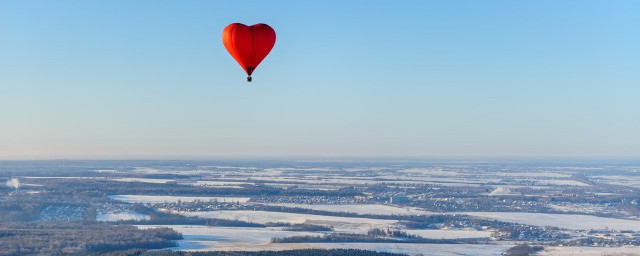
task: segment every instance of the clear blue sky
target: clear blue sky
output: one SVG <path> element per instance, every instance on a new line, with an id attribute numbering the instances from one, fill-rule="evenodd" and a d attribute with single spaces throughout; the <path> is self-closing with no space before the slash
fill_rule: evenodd
<path id="1" fill-rule="evenodd" d="M 0 1 L 0 158 L 106 157 L 327 156 L 462 156 L 640 156 L 640 1 L 223 1 Z M 270 24 L 277 31 L 277 45 L 254 74 L 254 82 L 247 85 L 243 71 L 227 53 L 221 42 L 221 29 L 231 22 Z"/>

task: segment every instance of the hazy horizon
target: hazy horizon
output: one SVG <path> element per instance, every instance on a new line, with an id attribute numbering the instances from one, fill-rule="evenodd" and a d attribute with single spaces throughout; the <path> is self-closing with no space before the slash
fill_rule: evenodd
<path id="1" fill-rule="evenodd" d="M 498 164 L 556 164 L 560 166 L 600 164 L 609 165 L 636 165 L 640 164 L 640 157 L 559 157 L 555 156 L 537 157 L 532 156 L 524 157 L 487 156 L 463 157 L 448 156 L 442 157 L 386 157 L 380 156 L 376 157 L 322 156 L 182 156 L 176 157 L 164 156 L 149 156 L 145 157 L 131 156 L 121 157 L 104 156 L 94 157 L 30 157 L 0 158 L 0 162 L 85 162 L 125 162 L 129 161 L 134 162 L 211 162 L 260 163 L 264 162 L 283 163 L 373 163 L 386 164 L 384 163 L 421 164 Z"/>

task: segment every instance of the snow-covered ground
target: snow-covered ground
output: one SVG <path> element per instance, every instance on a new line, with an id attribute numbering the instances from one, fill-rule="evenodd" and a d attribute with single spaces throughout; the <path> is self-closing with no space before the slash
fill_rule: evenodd
<path id="1" fill-rule="evenodd" d="M 299 232 L 285 231 L 269 228 L 232 227 L 216 227 L 195 225 L 191 226 L 179 225 L 139 225 L 140 228 L 169 227 L 183 234 L 184 239 L 177 241 L 180 246 L 171 248 L 171 250 L 191 250 L 195 251 L 202 250 L 214 250 L 225 247 L 236 247 L 255 246 L 269 244 L 272 237 L 282 237 L 308 235 L 320 235 L 319 233 L 307 232 Z"/>
<path id="2" fill-rule="evenodd" d="M 71 176 L 41 176 L 43 177 L 37 176 L 39 177 L 33 176 L 27 176 L 21 178 L 28 179 L 102 179 L 102 177 L 89 177 Z"/>
<path id="3" fill-rule="evenodd" d="M 129 203 L 157 203 L 176 202 L 180 201 L 185 202 L 193 202 L 198 201 L 209 202 L 213 201 L 224 202 L 237 202 L 244 203 L 248 202 L 251 198 L 243 197 L 200 197 L 178 196 L 162 196 L 140 195 L 113 195 L 115 196 L 108 196 L 113 200 L 121 201 Z"/>
<path id="4" fill-rule="evenodd" d="M 98 221 L 104 221 L 106 222 L 122 220 L 146 220 L 150 219 L 150 216 L 148 215 L 138 213 L 129 211 L 125 211 L 127 212 L 101 212 L 97 214 L 96 219 Z"/>
<path id="5" fill-rule="evenodd" d="M 207 170 L 200 170 L 196 169 L 192 170 L 163 170 L 155 168 L 143 167 L 137 167 L 134 169 L 127 172 L 141 174 L 164 174 L 185 175 L 198 175 L 211 174 L 214 172 Z"/>
<path id="6" fill-rule="evenodd" d="M 622 230 L 633 230 L 640 231 L 640 221 L 592 216 L 590 215 L 564 214 L 529 213 L 518 212 L 461 212 L 464 214 L 502 221 L 538 226 L 552 226 L 562 228 L 577 230 L 600 229 L 606 229 L 606 228 Z"/>
<path id="7" fill-rule="evenodd" d="M 546 171 L 542 172 L 534 172 L 528 171 L 526 172 L 484 172 L 479 174 L 484 175 L 488 175 L 502 177 L 508 176 L 509 177 L 513 177 L 529 179 L 534 178 L 567 178 L 571 177 L 571 174 L 563 173 L 559 173 Z"/>
<path id="8" fill-rule="evenodd" d="M 26 183 L 20 183 L 20 187 L 42 187 L 44 186 L 40 184 Z"/>
<path id="9" fill-rule="evenodd" d="M 491 237 L 492 232 L 486 231 L 464 230 L 402 230 L 409 234 L 416 235 L 426 238 L 435 239 L 456 239 L 461 238 L 459 239 L 470 238 L 486 238 Z"/>
<path id="10" fill-rule="evenodd" d="M 268 205 L 290 207 L 335 212 L 346 212 L 360 214 L 392 215 L 418 215 L 431 214 L 432 212 L 413 207 L 400 207 L 378 204 L 360 204 L 330 205 L 320 204 L 316 205 L 287 203 L 273 203 Z"/>
<path id="11" fill-rule="evenodd" d="M 99 169 L 95 170 L 90 170 L 91 172 L 102 173 L 112 174 L 119 173 L 119 171 L 115 169 Z"/>
<path id="12" fill-rule="evenodd" d="M 354 185 L 388 184 L 432 184 L 446 186 L 479 186 L 488 182 L 498 182 L 502 180 L 498 179 L 483 179 L 461 178 L 437 177 L 412 177 L 412 179 L 399 179 L 394 176 L 360 177 L 357 178 L 336 176 L 331 178 L 312 178 L 290 177 L 251 177 L 251 180 L 258 180 L 272 182 L 292 183 L 293 184 L 302 182 L 309 184 L 331 184 Z"/>
<path id="13" fill-rule="evenodd" d="M 233 181 L 217 181 L 205 180 L 203 181 L 198 181 L 191 183 L 189 183 L 189 185 L 198 186 L 208 186 L 217 187 L 224 186 L 226 187 L 231 186 L 235 186 L 240 187 L 240 185 L 252 185 L 256 183 L 245 182 Z"/>
<path id="14" fill-rule="evenodd" d="M 264 224 L 271 222 L 275 223 L 280 222 L 296 224 L 299 223 L 307 223 L 330 226 L 334 227 L 335 231 L 348 232 L 356 232 L 361 233 L 366 232 L 372 228 L 381 228 L 394 227 L 397 222 L 396 220 L 387 220 L 364 218 L 341 217 L 306 214 L 290 213 L 262 211 L 244 211 L 209 211 L 195 212 L 173 211 L 173 213 L 181 214 L 187 216 L 195 216 L 205 218 L 213 218 L 235 220 Z"/>
<path id="15" fill-rule="evenodd" d="M 498 186 L 491 192 L 487 195 L 494 196 L 499 196 L 516 195 L 520 195 L 520 193 L 518 192 L 513 192 L 511 189 L 511 188 L 504 186 Z"/>
<path id="16" fill-rule="evenodd" d="M 191 182 L 179 183 L 183 185 L 200 186 L 208 187 L 225 188 L 243 188 L 243 185 L 254 185 L 255 183 L 246 182 L 232 181 L 226 181 L 222 180 L 218 181 L 206 180 L 202 180 L 204 181 L 199 181 Z"/>
<path id="17" fill-rule="evenodd" d="M 634 176 L 612 175 L 600 175 L 598 176 L 592 176 L 592 178 L 594 178 L 599 182 L 603 182 L 608 184 L 626 186 L 638 188 L 640 188 L 640 176 Z"/>
<path id="18" fill-rule="evenodd" d="M 577 203 L 563 202 L 565 203 L 553 204 L 547 205 L 552 209 L 563 212 L 567 212 L 583 214 L 587 214 L 606 213 L 620 215 L 628 215 L 628 213 L 613 206 L 604 205 L 589 203 Z"/>
<path id="19" fill-rule="evenodd" d="M 588 184 L 581 182 L 573 180 L 561 180 L 557 179 L 555 180 L 539 180 L 535 182 L 540 185 L 545 185 L 564 186 L 589 186 Z"/>
<path id="20" fill-rule="evenodd" d="M 140 182 L 147 183 L 162 184 L 171 182 L 175 182 L 175 180 L 171 179 L 160 179 L 140 178 L 117 178 L 115 179 L 111 179 L 112 181 L 127 182 Z"/>
<path id="21" fill-rule="evenodd" d="M 591 256 L 600 256 L 604 255 L 619 256 L 630 256 L 634 255 L 636 256 L 640 255 L 640 246 L 610 247 L 550 247 L 545 247 L 545 250 L 537 254 L 539 255 L 558 256 L 570 255 Z"/>
<path id="22" fill-rule="evenodd" d="M 452 170 L 444 170 L 443 168 L 437 167 L 431 167 L 427 168 L 413 168 L 401 170 L 398 171 L 404 173 L 405 173 L 411 176 L 427 175 L 432 176 L 459 176 L 463 175 L 458 171 Z"/>
<path id="23" fill-rule="evenodd" d="M 80 220 L 84 219 L 85 215 L 86 207 L 80 206 L 47 206 L 40 214 L 40 220 L 44 221 L 57 220 L 71 221 L 74 220 Z"/>
<path id="24" fill-rule="evenodd" d="M 295 244 L 292 243 L 288 244 L 269 244 L 258 246 L 233 246 L 218 248 L 215 250 L 228 251 L 253 251 L 268 250 L 275 251 L 282 250 L 305 249 L 311 248 L 320 249 L 352 249 L 371 250 L 381 252 L 385 252 L 398 253 L 410 255 L 435 256 L 499 256 L 511 246 L 509 245 L 503 245 L 489 244 L 485 245 L 475 244 L 413 244 L 391 243 L 321 243 Z"/>
<path id="25" fill-rule="evenodd" d="M 404 253 L 411 255 L 421 254 L 426 255 L 458 256 L 463 255 L 492 256 L 497 256 L 510 247 L 510 245 L 485 245 L 463 244 L 414 244 L 380 243 L 306 243 L 276 244 L 270 243 L 271 237 L 284 237 L 302 235 L 316 235 L 320 233 L 308 232 L 293 232 L 267 228 L 246 228 L 172 225 L 143 225 L 138 228 L 170 227 L 183 234 L 184 240 L 178 240 L 179 247 L 169 248 L 171 250 L 202 251 L 248 251 L 271 250 L 286 250 L 311 248 L 326 249 L 342 248 L 349 249 L 362 249 L 386 252 Z"/>

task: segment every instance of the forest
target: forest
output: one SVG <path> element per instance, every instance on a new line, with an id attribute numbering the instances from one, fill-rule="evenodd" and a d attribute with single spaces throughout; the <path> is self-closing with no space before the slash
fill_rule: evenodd
<path id="1" fill-rule="evenodd" d="M 140 229 L 129 225 L 111 225 L 102 223 L 77 221 L 72 222 L 60 221 L 52 221 L 48 222 L 0 222 L 0 255 L 70 254 L 139 248 L 152 249 L 172 247 L 178 246 L 175 240 L 183 239 L 181 234 L 169 228 Z"/>
<path id="2" fill-rule="evenodd" d="M 458 244 L 462 243 L 473 244 L 481 242 L 483 239 L 431 239 L 409 234 L 405 232 L 396 230 L 370 229 L 367 234 L 347 233 L 331 233 L 318 236 L 301 236 L 275 237 L 270 240 L 274 243 L 421 243 L 444 244 Z"/>

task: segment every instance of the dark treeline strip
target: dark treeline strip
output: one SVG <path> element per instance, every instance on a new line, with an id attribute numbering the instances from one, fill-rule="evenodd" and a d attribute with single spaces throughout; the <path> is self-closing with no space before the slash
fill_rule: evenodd
<path id="1" fill-rule="evenodd" d="M 419 237 L 407 238 L 382 237 L 376 236 L 372 236 L 364 234 L 331 233 L 319 236 L 296 236 L 277 238 L 272 238 L 272 243 L 410 243 L 433 244 L 477 244 L 484 240 L 481 239 L 431 239 Z"/>
<path id="2" fill-rule="evenodd" d="M 471 222 L 478 226 L 486 226 L 495 227 L 510 226 L 512 223 L 480 218 L 461 214 L 440 214 L 418 215 L 388 215 L 366 214 L 362 214 L 347 212 L 343 212 L 327 211 L 311 209 L 292 207 L 281 206 L 261 205 L 256 205 L 247 206 L 254 210 L 280 212 L 308 214 L 329 216 L 346 217 L 366 218 L 377 219 L 400 220 L 408 229 L 429 229 L 433 228 L 433 224 L 440 223 L 446 223 L 464 220 L 465 221 Z"/>
<path id="3" fill-rule="evenodd" d="M 269 226 L 263 224 L 241 221 L 237 220 L 217 219 L 207 219 L 195 217 L 188 217 L 180 216 L 182 217 L 170 218 L 152 218 L 148 220 L 139 220 L 137 221 L 133 220 L 121 221 L 115 222 L 120 224 L 143 225 L 204 225 L 208 226 L 231 227 L 259 227 L 263 228 Z"/>
<path id="4" fill-rule="evenodd" d="M 536 245 L 537 246 L 531 246 L 527 244 L 523 244 L 519 245 L 516 245 L 510 248 L 505 252 L 502 254 L 505 256 L 525 256 L 532 255 L 544 249 L 544 248 L 545 247 Z"/>
<path id="5" fill-rule="evenodd" d="M 137 194 L 135 195 L 153 195 L 194 196 L 293 196 L 323 196 L 350 197 L 363 194 L 361 192 L 347 188 L 339 190 L 327 190 L 283 189 L 260 185 L 244 185 L 243 188 L 226 188 L 185 185 L 173 183 L 158 184 L 154 183 L 134 182 L 121 182 L 104 179 L 86 179 L 76 180 L 54 179 L 40 180 L 49 188 L 55 188 L 53 191 L 57 193 L 74 192 L 72 193 L 93 192 L 98 192 L 104 195 Z M 70 184 L 74 186 L 67 186 Z"/>
<path id="6" fill-rule="evenodd" d="M 334 228 L 321 225 L 316 225 L 304 223 L 299 223 L 301 224 L 292 224 L 289 226 L 283 228 L 283 230 L 288 231 L 308 231 L 312 232 L 329 231 L 333 231 L 333 229 Z"/>
<path id="7" fill-rule="evenodd" d="M 272 243 L 415 243 L 438 244 L 460 244 L 464 243 L 471 244 L 476 244 L 480 242 L 487 242 L 487 239 L 430 239 L 421 237 L 416 235 L 412 235 L 400 230 L 388 230 L 374 228 L 368 231 L 367 234 L 343 233 L 331 233 L 318 236 L 297 236 L 278 238 L 272 238 Z"/>
<path id="8" fill-rule="evenodd" d="M 73 222 L 59 221 L 49 222 L 0 222 L 0 255 L 31 255 L 38 254 L 45 255 L 69 253 L 84 253 L 92 251 L 108 251 L 134 248 L 157 249 L 177 246 L 176 240 L 183 239 L 181 234 L 169 228 L 140 229 L 129 225 L 111 225 L 103 223 L 77 221 Z"/>

